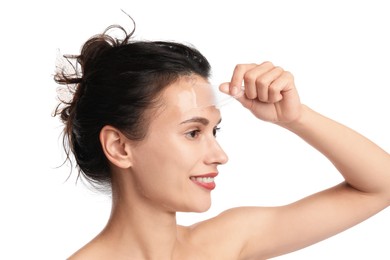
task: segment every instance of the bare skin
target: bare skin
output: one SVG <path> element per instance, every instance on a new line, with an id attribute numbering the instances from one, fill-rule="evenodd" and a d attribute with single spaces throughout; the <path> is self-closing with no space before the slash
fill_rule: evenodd
<path id="1" fill-rule="evenodd" d="M 210 191 L 194 183 L 191 176 L 207 173 L 217 173 L 217 166 L 227 162 L 228 158 L 214 138 L 214 132 L 220 120 L 219 112 L 216 108 L 194 109 L 185 106 L 193 99 L 182 87 L 184 83 L 179 81 L 166 89 L 163 98 L 166 106 L 151 123 L 146 140 L 136 144 L 126 138 L 115 128 L 107 126 L 101 132 L 100 139 L 105 153 L 110 162 L 113 173 L 113 204 L 111 217 L 105 229 L 93 240 L 68 259 L 227 259 L 265 259 L 288 253 L 310 245 L 334 235 L 361 222 L 390 205 L 390 155 L 368 139 L 343 125 L 321 115 L 300 103 L 292 75 L 269 62 L 259 64 L 237 65 L 230 82 L 220 85 L 221 91 L 235 95 L 241 83 L 245 82 L 245 94 L 237 99 L 258 118 L 284 127 L 310 144 L 331 161 L 346 181 L 335 186 L 288 205 L 277 207 L 241 207 L 227 210 L 216 217 L 187 227 L 176 225 L 176 212 L 181 211 L 203 212 L 210 206 Z M 207 119 L 207 123 L 201 120 L 185 121 L 194 117 Z M 176 105 L 178 95 L 184 99 L 181 105 Z M 201 92 L 196 97 L 203 96 L 207 104 L 207 93 Z M 198 81 L 208 83 L 203 79 L 198 77 Z"/>

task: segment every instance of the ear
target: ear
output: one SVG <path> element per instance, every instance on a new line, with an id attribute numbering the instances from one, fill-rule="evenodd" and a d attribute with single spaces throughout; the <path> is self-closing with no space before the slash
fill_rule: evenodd
<path id="1" fill-rule="evenodd" d="M 99 138 L 102 146 L 103 151 L 108 160 L 113 164 L 120 168 L 128 168 L 132 166 L 131 148 L 129 140 L 117 129 L 111 126 L 106 125 L 108 126 L 104 126 L 100 132 Z"/>

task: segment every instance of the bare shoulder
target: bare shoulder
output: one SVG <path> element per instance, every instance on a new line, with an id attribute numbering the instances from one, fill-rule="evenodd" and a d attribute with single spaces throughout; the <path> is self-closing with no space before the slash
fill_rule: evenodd
<path id="1" fill-rule="evenodd" d="M 188 259 L 222 259 L 229 260 L 248 259 L 246 256 L 242 255 L 243 249 L 248 243 L 248 239 L 255 230 L 259 230 L 260 225 L 268 226 L 270 222 L 266 219 L 271 219 L 270 208 L 256 207 L 239 207 L 227 210 L 216 216 L 207 220 L 199 222 L 190 226 L 178 226 L 177 232 L 179 245 L 176 252 L 181 260 L 183 255 Z M 120 251 L 116 250 L 111 250 L 116 247 L 107 239 L 97 237 L 69 257 L 68 260 L 101 259 L 121 259 L 122 256 L 116 255 Z M 263 241 L 259 240 L 259 248 L 266 248 L 267 244 Z"/>
<path id="2" fill-rule="evenodd" d="M 110 259 L 110 258 L 107 254 L 107 246 L 104 245 L 98 238 L 94 238 L 94 239 L 82 247 L 66 259 L 69 260 L 78 260 L 93 259 L 97 260 L 104 259 Z"/>
<path id="3" fill-rule="evenodd" d="M 257 236 L 259 238 L 258 245 L 259 249 L 264 246 L 264 251 L 267 247 L 265 241 L 261 241 L 263 237 L 265 238 L 270 232 L 266 230 L 277 208 L 261 207 L 237 207 L 225 211 L 214 217 L 185 228 L 190 242 L 203 248 L 210 249 L 220 257 L 226 254 L 226 258 L 219 258 L 222 259 L 243 259 L 242 251 L 248 242 L 247 240 L 251 237 L 249 234 L 254 232 L 254 227 L 258 233 L 259 229 L 264 231 L 264 236 Z"/>
<path id="4" fill-rule="evenodd" d="M 213 218 L 199 223 L 192 226 L 193 238 L 200 244 L 206 244 L 217 240 L 216 249 L 230 248 L 232 254 L 236 254 L 238 259 L 267 259 L 295 251 L 318 242 L 343 231 L 348 228 L 361 222 L 385 207 L 385 203 L 376 197 L 357 190 L 344 182 L 333 187 L 306 197 L 290 204 L 274 207 L 241 207 L 228 210 Z"/>
<path id="5" fill-rule="evenodd" d="M 93 248 L 88 245 L 85 246 L 81 248 L 77 251 L 67 258 L 67 260 L 73 260 L 92 259 L 99 259 L 99 254 Z"/>
<path id="6" fill-rule="evenodd" d="M 94 258 L 94 256 L 97 256 L 92 252 L 94 251 L 89 250 L 87 246 L 84 246 L 67 258 L 67 260 L 74 260 L 87 259 Z"/>

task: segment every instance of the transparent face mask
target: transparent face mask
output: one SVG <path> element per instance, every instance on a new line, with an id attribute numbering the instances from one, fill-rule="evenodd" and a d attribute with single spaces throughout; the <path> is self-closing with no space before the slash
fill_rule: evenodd
<path id="1" fill-rule="evenodd" d="M 203 79 L 198 77 L 191 77 L 183 77 L 178 81 L 173 84 L 167 89 L 166 94 L 166 98 L 168 103 L 172 105 L 181 111 L 190 111 L 203 110 L 209 108 L 214 108 L 219 109 L 224 106 L 231 102 L 235 98 L 223 93 L 219 90 L 217 85 L 213 85 L 209 83 Z"/>
<path id="2" fill-rule="evenodd" d="M 219 85 L 215 85 L 210 83 L 204 82 L 199 82 L 199 80 L 192 78 L 188 78 L 179 84 L 180 90 L 177 95 L 177 101 L 180 106 L 185 107 L 189 110 L 192 109 L 203 109 L 213 107 L 220 110 L 222 108 L 234 102 L 238 98 L 244 94 L 244 90 L 242 87 L 236 95 L 231 95 L 223 93 L 219 89 Z"/>
<path id="3" fill-rule="evenodd" d="M 234 95 L 225 94 L 219 90 L 219 86 L 217 85 L 211 85 L 209 86 L 213 89 L 214 95 L 214 100 L 212 105 L 216 108 L 219 109 L 223 108 L 225 106 L 229 105 L 229 104 L 234 102 L 237 98 L 241 97 L 244 93 L 244 87 L 241 87 L 238 93 Z"/>
<path id="4" fill-rule="evenodd" d="M 235 102 L 237 98 L 241 97 L 244 93 L 244 87 L 241 87 L 239 91 L 236 95 L 231 95 L 223 93 L 219 89 L 219 85 L 208 84 L 196 83 L 191 86 L 191 93 L 192 97 L 188 99 L 192 104 L 191 108 L 196 109 L 202 109 L 210 107 L 213 107 L 219 110 Z M 204 92 L 208 92 L 210 93 L 205 98 Z M 204 90 L 201 89 L 204 88 Z"/>

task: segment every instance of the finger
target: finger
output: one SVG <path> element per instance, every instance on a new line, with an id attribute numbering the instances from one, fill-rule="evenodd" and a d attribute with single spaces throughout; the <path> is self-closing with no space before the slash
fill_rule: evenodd
<path id="1" fill-rule="evenodd" d="M 285 71 L 280 67 L 273 67 L 271 70 L 257 78 L 256 83 L 257 93 L 257 97 L 259 101 L 266 102 L 273 102 L 269 99 L 273 99 L 275 96 L 275 92 L 270 88 L 273 82 L 279 78 L 282 74 Z M 270 96 L 271 93 L 271 98 Z"/>
<path id="2" fill-rule="evenodd" d="M 229 89 L 230 82 L 225 82 L 219 85 L 219 89 L 222 93 L 226 94 L 230 94 L 230 87 Z"/>
<path id="3" fill-rule="evenodd" d="M 293 85 L 293 79 L 292 74 L 286 71 L 283 71 L 279 77 L 275 80 L 273 81 L 269 87 L 269 102 L 274 103 L 278 102 L 283 99 L 283 93 L 284 93 L 290 90 Z"/>
<path id="4" fill-rule="evenodd" d="M 270 62 L 265 62 L 259 65 L 258 65 L 245 73 L 244 78 L 245 88 L 245 92 L 246 96 L 250 99 L 254 99 L 258 97 L 257 88 L 257 82 L 258 78 L 260 78 L 265 74 L 274 68 L 274 65 Z"/>
<path id="5" fill-rule="evenodd" d="M 243 87 L 239 88 L 234 86 L 232 87 L 230 87 L 231 83 L 229 82 L 224 82 L 226 83 L 222 83 L 219 85 L 219 89 L 222 93 L 227 94 L 237 99 L 243 96 L 245 96 L 244 93 L 244 89 Z"/>
<path id="6" fill-rule="evenodd" d="M 245 92 L 241 89 L 237 90 L 239 92 L 235 93 L 234 91 L 237 91 L 235 90 L 233 91 L 233 96 L 230 92 L 230 87 L 229 87 L 231 83 L 229 82 L 224 82 L 226 83 L 222 83 L 219 87 L 219 89 L 222 93 L 227 94 L 232 96 L 241 103 L 244 107 L 248 108 L 252 107 L 253 100 L 248 99 L 244 93 Z"/>
<path id="7" fill-rule="evenodd" d="M 247 71 L 257 66 L 257 64 L 237 64 L 235 68 L 233 72 L 233 73 L 230 84 L 230 91 L 234 90 L 233 92 L 238 89 L 240 89 L 242 85 L 244 80 L 244 76 Z M 234 95 L 231 91 L 230 93 L 233 95 Z"/>

